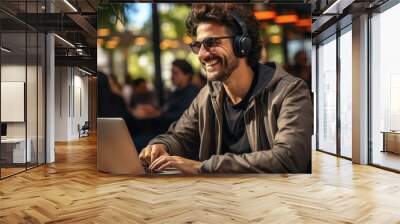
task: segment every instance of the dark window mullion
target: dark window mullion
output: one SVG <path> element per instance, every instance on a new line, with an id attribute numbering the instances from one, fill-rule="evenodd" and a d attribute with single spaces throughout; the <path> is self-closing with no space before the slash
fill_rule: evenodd
<path id="1" fill-rule="evenodd" d="M 336 152 L 337 156 L 341 157 L 341 116 L 340 112 L 341 112 L 340 108 L 341 98 L 340 86 L 341 78 L 341 74 L 340 53 L 340 39 L 341 33 L 339 29 L 340 28 L 337 28 L 336 37 Z"/>
<path id="2" fill-rule="evenodd" d="M 40 165 L 39 164 L 39 68 L 39 32 L 36 32 L 36 55 L 37 59 L 36 64 L 36 166 Z M 36 11 L 38 15 L 39 13 L 39 1 L 37 0 L 36 3 Z"/>
<path id="3" fill-rule="evenodd" d="M 319 52 L 318 54 L 319 48 L 319 44 L 317 44 L 316 47 L 316 76 L 315 74 L 316 80 L 315 79 L 316 85 L 316 89 L 315 94 L 316 100 L 315 104 L 316 108 L 316 126 L 315 124 L 316 130 L 316 148 L 318 151 L 319 147 L 319 77 L 318 79 L 319 75 Z"/>
<path id="4" fill-rule="evenodd" d="M 28 155 L 27 152 L 28 146 L 27 135 L 28 127 L 27 129 L 28 124 L 27 113 L 27 92 L 28 84 L 27 86 L 28 78 L 28 74 L 27 76 L 28 70 L 28 27 L 26 23 L 25 24 L 25 82 L 24 95 L 25 97 L 24 104 L 25 132 L 25 170 L 27 170 L 27 160 Z M 27 21 L 27 0 L 25 2 L 25 21 Z"/>
<path id="5" fill-rule="evenodd" d="M 367 146 L 368 150 L 367 161 L 368 159 L 368 164 L 373 164 L 373 156 L 372 135 L 372 84 L 371 82 L 372 78 L 372 66 L 371 62 L 372 50 L 372 31 L 371 27 L 372 13 L 370 10 L 368 13 L 367 28 L 368 26 L 367 35 L 367 44 L 368 48 L 367 59 L 367 63 L 368 67 L 367 72 L 367 86 L 368 84 L 367 91 L 367 104 L 368 112 L 367 117 L 368 121 L 367 128 L 368 129 L 367 133 L 368 137 L 367 138 L 368 144 Z"/>

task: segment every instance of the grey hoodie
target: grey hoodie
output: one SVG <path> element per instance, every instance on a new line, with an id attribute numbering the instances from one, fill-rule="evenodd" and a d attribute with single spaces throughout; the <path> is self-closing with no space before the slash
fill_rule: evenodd
<path id="1" fill-rule="evenodd" d="M 238 155 L 230 153 L 221 154 L 222 136 L 222 112 L 224 89 L 221 82 L 211 82 L 201 90 L 190 106 L 184 113 L 177 122 L 173 123 L 167 132 L 151 140 L 149 144 L 166 144 L 169 155 L 176 155 L 202 161 L 201 172 L 206 173 L 216 172 L 223 173 L 311 173 L 311 138 L 313 126 L 313 111 L 311 97 L 307 86 L 304 81 L 289 74 L 276 64 L 271 63 L 266 65 L 258 64 L 258 70 L 257 82 L 254 95 L 251 99 L 244 115 L 247 134 L 252 152 Z M 267 66 L 273 67 L 275 71 L 272 77 L 268 75 Z"/>

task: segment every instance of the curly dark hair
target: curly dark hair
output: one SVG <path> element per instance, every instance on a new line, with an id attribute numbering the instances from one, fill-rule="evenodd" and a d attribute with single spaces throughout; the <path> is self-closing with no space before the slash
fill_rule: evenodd
<path id="1" fill-rule="evenodd" d="M 203 22 L 211 22 L 216 23 L 227 27 L 229 31 L 230 29 L 231 35 L 239 35 L 241 30 L 235 19 L 230 15 L 229 11 L 235 11 L 240 17 L 242 21 L 246 24 L 248 35 L 252 42 L 252 46 L 250 51 L 247 57 L 247 61 L 250 66 L 253 66 L 257 64 L 260 58 L 262 48 L 260 39 L 259 34 L 259 24 L 254 15 L 252 9 L 251 5 L 246 4 L 220 3 L 212 3 L 208 4 L 192 4 L 192 9 L 186 21 L 187 33 L 191 38 L 197 36 L 197 29 L 199 24 Z"/>

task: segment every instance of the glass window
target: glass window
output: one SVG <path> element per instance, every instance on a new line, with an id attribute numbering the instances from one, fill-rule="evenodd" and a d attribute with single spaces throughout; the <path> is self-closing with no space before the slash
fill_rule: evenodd
<path id="1" fill-rule="evenodd" d="M 372 61 L 371 86 L 371 116 L 372 163 L 394 169 L 400 170 L 400 100 L 398 99 L 400 95 L 400 70 L 398 58 L 398 52 L 400 52 L 400 45 L 397 43 L 400 38 L 400 32 L 393 28 L 398 26 L 398 21 L 400 21 L 400 3 L 382 13 L 374 15 L 371 20 L 372 35 L 371 39 L 372 43 L 371 56 Z"/>
<path id="2" fill-rule="evenodd" d="M 317 127 L 316 129 L 317 123 L 317 115 L 316 104 L 317 106 L 316 97 L 316 79 L 317 73 L 316 75 L 317 61 L 317 49 L 316 45 L 312 45 L 312 83 L 312 88 L 313 106 L 314 104 L 313 111 L 314 116 L 313 121 L 313 128 L 312 145 L 312 149 L 315 150 L 316 150 L 316 135 Z"/>
<path id="3" fill-rule="evenodd" d="M 27 25 L 11 16 L 0 13 L 0 37 L 1 55 L 0 59 L 1 73 L 0 79 L 1 81 L 1 109 L 2 136 L 0 148 L 0 177 L 3 178 L 36 166 L 45 162 L 45 71 L 44 67 L 45 63 L 45 35 L 39 31 L 32 27 Z M 35 2 L 19 1 L 9 1 L 0 3 L 0 7 L 7 9 L 8 11 L 16 13 L 19 17 L 26 19 L 28 15 L 37 20 L 35 14 L 44 11 L 44 0 Z"/>
<path id="4" fill-rule="evenodd" d="M 318 149 L 332 153 L 336 153 L 336 40 L 334 35 L 325 42 L 321 44 L 318 49 L 318 119 Z"/>
<path id="5" fill-rule="evenodd" d="M 351 26 L 340 36 L 340 131 L 341 155 L 350 158 L 352 157 L 352 37 Z"/>
<path id="6" fill-rule="evenodd" d="M 0 42 L 1 52 L 1 88 L 1 121 L 2 125 L 6 131 L 2 133 L 1 146 L 1 178 L 26 170 L 26 162 L 30 162 L 31 158 L 31 141 L 27 137 L 26 103 L 25 102 L 27 87 L 26 83 L 27 79 L 27 36 L 25 26 L 20 24 L 16 27 L 11 27 L 4 24 L 1 28 L 1 38 Z M 5 15 L 0 13 L 0 18 L 13 21 L 13 19 Z M 23 5 L 24 3 L 19 3 Z"/>

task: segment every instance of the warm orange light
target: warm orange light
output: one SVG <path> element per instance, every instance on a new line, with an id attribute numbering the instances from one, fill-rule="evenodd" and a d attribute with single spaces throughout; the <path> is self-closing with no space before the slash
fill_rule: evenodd
<path id="1" fill-rule="evenodd" d="M 179 42 L 176 40 L 164 39 L 166 40 L 162 40 L 160 44 L 160 48 L 163 50 L 171 48 L 178 48 L 179 46 Z"/>
<path id="2" fill-rule="evenodd" d="M 280 24 L 294 23 L 298 21 L 298 16 L 295 14 L 288 14 L 286 15 L 280 15 L 275 18 L 275 23 Z"/>
<path id="3" fill-rule="evenodd" d="M 99 30 L 98 28 L 97 34 L 99 37 L 103 37 L 107 36 L 111 33 L 110 29 L 106 28 L 100 28 Z"/>
<path id="4" fill-rule="evenodd" d="M 312 21 L 311 18 L 303 18 L 305 19 L 300 19 L 296 22 L 296 26 L 301 27 L 308 27 L 312 25 Z"/>
<path id="5" fill-rule="evenodd" d="M 102 39 L 97 39 L 97 44 L 98 46 L 102 46 L 104 44 L 104 40 Z"/>
<path id="6" fill-rule="evenodd" d="M 170 46 L 170 42 L 167 38 L 166 40 L 162 40 L 160 43 L 160 48 L 163 50 L 168 49 Z"/>
<path id="7" fill-rule="evenodd" d="M 185 35 L 183 38 L 183 42 L 188 45 L 189 44 L 193 41 L 192 40 L 189 36 Z"/>
<path id="8" fill-rule="evenodd" d="M 113 41 L 108 41 L 106 42 L 106 46 L 108 49 L 112 49 L 117 48 L 115 47 L 119 44 L 117 42 Z"/>
<path id="9" fill-rule="evenodd" d="M 267 20 L 272 19 L 276 17 L 276 12 L 274 11 L 257 11 L 255 12 L 254 13 L 254 14 L 257 20 Z"/>
<path id="10" fill-rule="evenodd" d="M 170 47 L 173 48 L 178 48 L 179 46 L 179 42 L 176 40 L 171 40 Z"/>
<path id="11" fill-rule="evenodd" d="M 139 37 L 135 39 L 134 44 L 137 45 L 141 46 L 145 44 L 146 44 L 147 41 L 145 37 Z"/>
<path id="12" fill-rule="evenodd" d="M 273 44 L 279 44 L 283 41 L 282 40 L 281 36 L 277 35 L 272 35 L 270 38 L 270 42 Z"/>
<path id="13" fill-rule="evenodd" d="M 112 39 L 106 42 L 106 47 L 110 49 L 113 49 L 117 47 L 120 41 L 120 37 L 116 36 L 115 36 L 111 38 Z"/>

